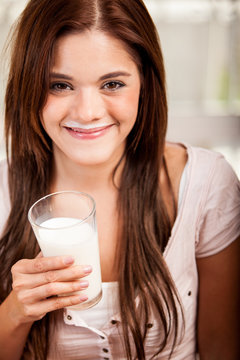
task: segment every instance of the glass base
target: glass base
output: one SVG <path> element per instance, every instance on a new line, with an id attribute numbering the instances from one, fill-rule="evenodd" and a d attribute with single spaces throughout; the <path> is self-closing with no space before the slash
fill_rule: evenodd
<path id="1" fill-rule="evenodd" d="M 74 305 L 67 307 L 68 309 L 75 310 L 85 310 L 90 308 L 94 306 L 101 300 L 102 296 L 102 289 L 101 292 L 94 298 L 89 301 L 86 301 L 80 304 Z"/>

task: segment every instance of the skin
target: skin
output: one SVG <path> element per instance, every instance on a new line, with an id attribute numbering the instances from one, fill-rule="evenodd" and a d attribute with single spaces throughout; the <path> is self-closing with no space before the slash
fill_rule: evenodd
<path id="1" fill-rule="evenodd" d="M 136 65 L 132 60 L 120 41 L 109 37 L 100 32 L 88 32 L 66 36 L 60 39 L 55 46 L 55 54 L 51 74 L 50 90 L 46 105 L 43 110 L 42 122 L 48 135 L 53 139 L 54 147 L 55 163 L 58 164 L 76 167 L 76 165 L 96 168 L 105 166 L 109 167 L 117 163 L 124 150 L 126 138 L 133 126 L 137 115 L 140 86 L 140 76 Z M 74 120 L 80 127 L 90 125 L 97 129 L 102 129 L 103 124 L 109 126 L 105 132 L 99 131 L 104 134 L 99 137 L 97 131 L 90 134 L 82 133 L 76 138 L 73 137 L 73 132 L 69 132 L 66 123 Z M 88 134 L 92 138 L 85 138 Z"/>
<path id="2" fill-rule="evenodd" d="M 116 207 L 117 191 L 112 182 L 112 172 L 124 150 L 125 140 L 136 120 L 141 83 L 137 66 L 128 53 L 123 43 L 101 32 L 90 31 L 80 34 L 69 35 L 59 39 L 55 45 L 48 98 L 42 113 L 42 124 L 53 141 L 54 167 L 51 188 L 52 192 L 68 189 L 87 192 L 93 196 L 96 202 L 102 276 L 104 282 L 117 280 L 117 274 L 114 267 L 118 225 Z M 48 312 L 85 301 L 77 296 L 64 297 L 60 295 L 86 287 L 87 274 L 91 271 L 88 266 L 73 266 L 74 259 L 63 257 L 44 258 L 40 255 L 36 259 L 19 261 L 12 267 L 13 283 L 13 290 L 0 308 L 0 359 L 20 359 L 27 336 L 33 322 L 43 317 Z M 237 327 L 236 320 L 232 313 L 232 309 L 236 309 L 237 269 L 239 262 L 235 243 L 218 254 L 198 261 L 198 267 L 200 278 L 200 288 L 198 322 L 198 337 L 201 360 L 237 360 L 235 356 L 225 357 L 229 346 L 236 349 L 236 342 L 232 336 Z M 175 196 L 178 199 L 179 183 L 187 159 L 186 149 L 180 145 L 166 144 L 165 155 Z M 70 120 L 86 125 L 93 124 L 97 130 L 89 135 L 88 130 L 78 135 L 65 126 Z M 172 203 L 165 174 L 161 171 L 160 182 L 169 214 L 173 217 Z M 121 165 L 116 175 L 116 183 L 121 173 Z M 225 339 L 226 328 L 229 329 L 229 336 Z M 223 271 L 222 262 L 227 265 Z"/>
<path id="3" fill-rule="evenodd" d="M 240 346 L 239 342 L 240 336 L 240 244 L 240 238 L 223 250 L 215 255 L 204 258 L 198 259 L 197 263 L 199 275 L 199 289 L 198 330 L 198 342 L 200 357 L 201 360 L 236 360 L 240 359 Z"/>

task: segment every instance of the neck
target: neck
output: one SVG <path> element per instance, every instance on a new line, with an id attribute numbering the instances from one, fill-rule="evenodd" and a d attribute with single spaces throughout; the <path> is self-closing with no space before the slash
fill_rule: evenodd
<path id="1" fill-rule="evenodd" d="M 114 184 L 113 181 L 113 172 L 119 160 L 111 161 L 101 164 L 94 164 L 88 165 L 82 164 L 78 164 L 55 153 L 54 152 L 53 174 L 51 192 L 67 190 L 73 190 L 78 191 L 87 192 L 91 194 L 95 192 L 100 191 L 104 188 L 110 189 L 119 184 L 120 176 L 123 165 L 123 161 L 119 166 L 114 177 Z"/>

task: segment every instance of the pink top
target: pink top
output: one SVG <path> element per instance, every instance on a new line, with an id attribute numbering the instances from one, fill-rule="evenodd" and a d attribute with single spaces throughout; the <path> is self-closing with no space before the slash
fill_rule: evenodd
<path id="1" fill-rule="evenodd" d="M 184 337 L 175 349 L 171 359 L 180 360 L 191 360 L 196 359 L 196 314 L 198 283 L 198 277 L 196 263 L 196 258 L 209 256 L 215 254 L 225 248 L 240 235 L 240 183 L 232 169 L 221 154 L 198 148 L 185 145 L 188 153 L 188 162 L 185 171 L 185 184 L 182 178 L 181 185 L 182 189 L 181 202 L 168 244 L 164 252 L 164 257 L 174 280 L 182 302 L 185 318 L 185 330 Z M 116 359 L 125 360 L 121 335 L 121 320 L 119 314 L 118 293 L 118 283 L 113 283 L 103 283 L 103 299 L 94 307 L 84 311 L 65 310 L 63 318 L 59 317 L 57 330 L 50 339 L 51 349 L 47 360 L 79 360 Z M 9 200 L 7 190 L 6 162 L 1 162 L 0 167 L 0 196 L 2 200 L 0 204 L 0 234 L 6 220 L 9 210 Z M 157 349 L 161 334 L 161 330 L 152 310 L 150 322 L 150 326 L 145 345 L 146 359 L 150 359 Z M 168 359 L 169 347 L 156 358 L 159 359 Z"/>

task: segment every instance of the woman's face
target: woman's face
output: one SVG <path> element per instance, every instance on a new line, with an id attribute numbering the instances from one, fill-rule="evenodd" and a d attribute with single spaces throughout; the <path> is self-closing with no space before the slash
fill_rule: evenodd
<path id="1" fill-rule="evenodd" d="M 71 161 L 78 164 L 87 165 L 94 165 L 109 162 L 116 163 L 123 153 L 126 139 L 134 124 L 137 117 L 140 88 L 140 76 L 137 66 L 130 56 L 122 42 L 100 31 L 87 31 L 83 33 L 66 35 L 58 40 L 55 47 L 50 77 L 49 93 L 42 114 L 42 123 L 47 133 L 52 140 L 55 159 L 62 161 Z"/>

